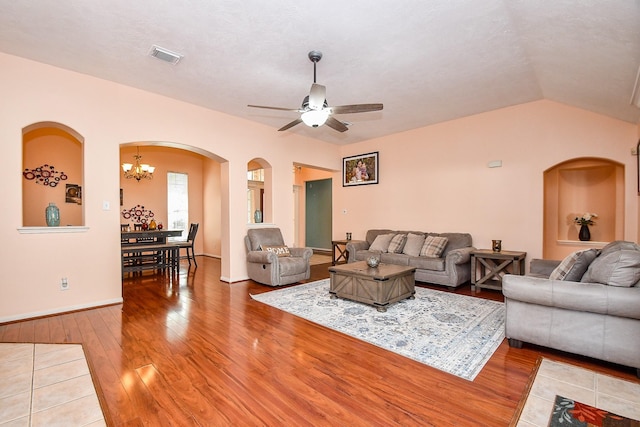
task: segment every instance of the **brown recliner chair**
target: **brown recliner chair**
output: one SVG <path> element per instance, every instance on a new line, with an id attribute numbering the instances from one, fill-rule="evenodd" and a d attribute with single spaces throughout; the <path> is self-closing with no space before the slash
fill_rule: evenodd
<path id="1" fill-rule="evenodd" d="M 278 286 L 285 285 L 308 279 L 310 275 L 310 261 L 313 251 L 309 248 L 287 248 L 279 228 L 259 228 L 255 229 L 249 229 L 245 238 L 245 243 L 247 251 L 247 271 L 250 278 L 259 283 L 271 286 Z"/>

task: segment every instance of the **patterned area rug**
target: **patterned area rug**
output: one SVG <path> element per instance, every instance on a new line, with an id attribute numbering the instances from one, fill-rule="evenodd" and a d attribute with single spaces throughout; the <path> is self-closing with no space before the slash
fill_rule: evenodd
<path id="1" fill-rule="evenodd" d="M 319 281 L 251 296 L 253 299 L 399 354 L 438 369 L 471 381 L 475 378 L 504 338 L 504 303 L 417 287 L 414 300 L 409 299 L 390 305 L 385 313 L 381 313 L 371 306 L 342 299 L 331 299 L 329 292 L 329 279 Z"/>
<path id="2" fill-rule="evenodd" d="M 640 427 L 640 421 L 635 420 L 601 409 L 567 398 L 557 395 L 554 404 L 554 409 L 549 423 L 549 427 L 581 426 L 588 427 Z"/>
<path id="3" fill-rule="evenodd" d="M 634 420 L 640 419 L 640 383 L 628 381 L 580 367 L 540 357 L 532 372 L 530 379 L 510 425 L 519 427 L 598 426 L 639 427 L 640 423 Z"/>

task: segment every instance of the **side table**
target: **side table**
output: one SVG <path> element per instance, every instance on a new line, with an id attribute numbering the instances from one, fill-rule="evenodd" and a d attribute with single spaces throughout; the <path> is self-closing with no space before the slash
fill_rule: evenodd
<path id="1" fill-rule="evenodd" d="M 479 288 L 484 288 L 498 290 L 502 290 L 502 275 L 507 274 L 524 275 L 526 252 L 514 251 L 507 251 L 495 252 L 489 249 L 480 249 L 471 252 L 471 284 L 472 290 Z M 481 271 L 479 277 L 477 275 L 477 270 Z"/>
<path id="2" fill-rule="evenodd" d="M 351 240 L 332 240 L 332 265 L 334 266 L 339 263 L 342 262 L 346 263 L 348 260 L 348 251 L 346 250 L 346 246 Z"/>

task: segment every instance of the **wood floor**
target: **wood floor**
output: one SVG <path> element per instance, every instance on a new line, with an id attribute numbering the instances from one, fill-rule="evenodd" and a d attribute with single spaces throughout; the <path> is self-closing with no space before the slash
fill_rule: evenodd
<path id="1" fill-rule="evenodd" d="M 512 418 L 536 361 L 541 356 L 582 366 L 636 382 L 635 370 L 527 345 L 522 349 L 510 349 L 505 341 L 472 383 L 306 321 L 252 300 L 248 295 L 273 290 L 250 281 L 231 284 L 220 282 L 220 261 L 199 256 L 197 269 L 182 263 L 179 277 L 172 279 L 162 275 L 127 278 L 123 282 L 124 304 L 31 320 L 0 325 L 0 342 L 83 343 L 109 425 L 118 426 L 282 426 L 395 426 L 507 426 Z M 468 284 L 458 293 L 501 300 L 500 292 L 486 290 L 472 292 Z M 328 277 L 328 264 L 312 266 L 312 281 Z"/>

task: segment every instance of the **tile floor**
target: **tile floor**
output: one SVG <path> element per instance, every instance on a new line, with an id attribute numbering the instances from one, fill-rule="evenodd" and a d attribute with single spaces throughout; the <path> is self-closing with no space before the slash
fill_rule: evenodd
<path id="1" fill-rule="evenodd" d="M 15 426 L 66 426 L 106 426 L 104 418 L 81 344 L 18 344 L 0 343 L 0 427 Z"/>
<path id="2" fill-rule="evenodd" d="M 633 419 L 640 420 L 640 383 L 635 383 L 596 373 L 592 371 L 562 363 L 543 359 L 518 422 L 517 427 L 546 427 L 552 412 L 556 394 L 571 399 Z"/>

